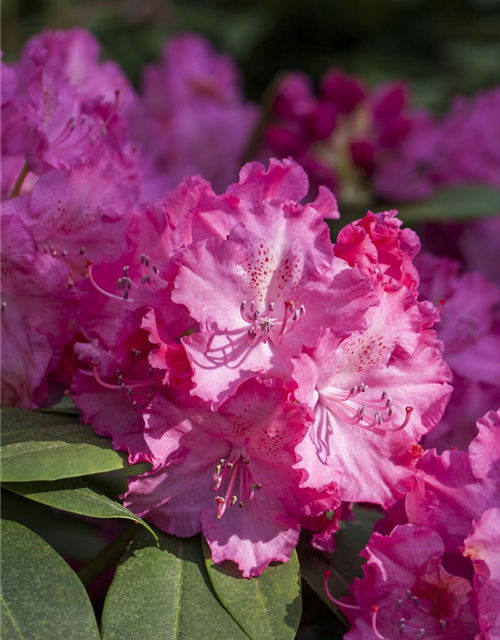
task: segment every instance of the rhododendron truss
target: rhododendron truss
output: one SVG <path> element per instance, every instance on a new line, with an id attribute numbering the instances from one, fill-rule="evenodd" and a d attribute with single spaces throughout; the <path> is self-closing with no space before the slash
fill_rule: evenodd
<path id="1" fill-rule="evenodd" d="M 500 457 L 500 410 L 487 413 L 478 423 L 478 436 L 472 441 L 468 452 L 450 451 L 438 456 L 434 450 L 428 450 L 419 462 L 413 484 L 404 501 L 404 509 L 392 514 L 382 528 L 390 531 L 389 535 L 374 534 L 362 555 L 367 559 L 362 580 L 356 580 L 352 586 L 352 598 L 339 600 L 330 593 L 330 572 L 325 570 L 325 588 L 329 598 L 338 605 L 351 622 L 352 628 L 346 638 L 361 638 L 394 639 L 398 637 L 418 638 L 497 639 L 500 632 L 500 620 L 498 615 L 499 591 L 499 560 L 498 555 L 500 499 L 500 478 L 498 464 Z M 397 520 L 411 524 L 398 524 L 391 530 Z"/>

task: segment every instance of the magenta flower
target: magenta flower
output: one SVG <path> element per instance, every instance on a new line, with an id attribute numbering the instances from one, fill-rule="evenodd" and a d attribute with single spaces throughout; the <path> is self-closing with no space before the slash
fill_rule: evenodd
<path id="1" fill-rule="evenodd" d="M 419 308 L 413 296 L 407 289 L 401 287 L 388 292 L 379 288 L 380 304 L 366 312 L 367 329 L 347 336 L 336 330 L 327 331 L 314 349 L 304 347 L 301 355 L 294 360 L 293 379 L 297 384 L 295 395 L 298 400 L 309 405 L 314 412 L 314 425 L 296 450 L 301 460 L 296 467 L 303 470 L 303 486 L 319 489 L 333 483 L 341 500 L 373 502 L 389 506 L 408 488 L 416 460 L 422 451 L 417 445 L 421 436 L 437 424 L 451 389 L 448 383 L 450 376 L 438 347 L 422 333 Z"/>
<path id="2" fill-rule="evenodd" d="M 182 339 L 193 368 L 194 393 L 205 399 L 219 403 L 244 380 L 258 374 L 277 375 L 287 378 L 291 373 L 291 357 L 299 354 L 302 346 L 315 344 L 324 328 L 334 325 L 342 332 L 363 328 L 364 311 L 375 302 L 369 281 L 341 260 L 334 258 L 327 226 L 312 206 L 302 207 L 295 203 L 269 200 L 246 207 L 240 214 L 241 223 L 234 227 L 227 239 L 214 238 L 196 243 L 186 248 L 179 256 L 179 271 L 172 296 L 174 302 L 186 305 L 194 319 L 200 323 L 200 332 Z M 220 292 L 216 298 L 213 291 Z"/>
<path id="3" fill-rule="evenodd" d="M 213 560 L 218 563 L 228 559 L 237 563 L 245 577 L 259 576 L 271 561 L 287 561 L 297 542 L 300 528 L 297 514 L 300 509 L 300 495 L 298 491 L 298 474 L 293 468 L 294 459 L 293 446 L 302 436 L 307 424 L 307 412 L 305 407 L 289 401 L 282 382 L 276 379 L 262 380 L 255 378 L 245 382 L 234 395 L 222 404 L 217 412 L 212 411 L 209 404 L 185 394 L 157 395 L 148 415 L 145 437 L 153 455 L 155 470 L 130 480 L 125 502 L 134 512 L 147 518 L 166 532 L 183 537 L 192 536 L 201 530 L 210 546 Z"/>
<path id="4" fill-rule="evenodd" d="M 500 507 L 486 510 L 473 527 L 473 531 L 465 541 L 465 549 L 464 553 L 474 564 L 474 590 L 476 594 L 476 603 L 480 628 L 485 640 L 495 640 L 499 637 L 500 629 Z"/>
<path id="5" fill-rule="evenodd" d="M 429 299 L 440 307 L 440 322 L 437 326 L 437 332 L 444 345 L 444 357 L 455 375 L 454 382 L 455 389 L 443 419 L 437 430 L 426 438 L 426 445 L 441 448 L 452 446 L 465 450 L 474 436 L 474 424 L 488 409 L 500 405 L 500 316 L 498 311 L 500 302 L 500 288 L 478 273 L 467 273 L 462 276 L 457 275 L 458 265 L 445 258 L 440 259 L 428 254 L 420 255 L 417 263 L 422 280 L 420 290 L 422 297 Z"/>
<path id="6" fill-rule="evenodd" d="M 323 77 L 318 97 L 308 76 L 298 73 L 290 73 L 281 81 L 274 105 L 275 122 L 270 125 L 266 132 L 266 143 L 271 153 L 279 156 L 290 155 L 305 168 L 311 180 L 313 189 L 323 184 L 335 190 L 342 203 L 360 204 L 370 200 L 370 181 L 377 168 L 392 158 L 405 143 L 420 115 L 412 113 L 407 106 L 408 99 L 406 87 L 397 83 L 385 85 L 370 93 L 359 79 L 345 75 L 334 68 Z"/>
<path id="7" fill-rule="evenodd" d="M 498 114 L 500 107 L 500 89 L 495 88 L 479 93 L 472 98 L 458 97 L 450 110 L 441 123 L 439 141 L 439 153 L 436 159 L 436 168 L 437 180 L 444 184 L 458 184 L 477 183 L 500 187 L 500 177 L 498 169 L 500 162 L 500 151 L 496 142 L 500 136 L 500 125 Z"/>
<path id="8" fill-rule="evenodd" d="M 164 195 L 186 176 L 200 174 L 212 182 L 216 189 L 223 190 L 235 179 L 244 153 L 257 118 L 257 106 L 244 102 L 238 69 L 229 58 L 215 52 L 207 41 L 199 36 L 189 34 L 176 37 L 165 46 L 161 63 L 145 68 L 142 79 L 142 96 L 129 114 L 132 140 L 138 145 L 145 171 L 145 198 L 152 199 Z"/>
<path id="9" fill-rule="evenodd" d="M 339 233 L 334 249 L 335 255 L 342 258 L 348 262 L 350 266 L 358 266 L 361 272 L 377 281 L 381 281 L 390 286 L 391 282 L 395 280 L 406 286 L 413 294 L 417 294 L 419 282 L 419 274 L 412 261 L 420 250 L 420 242 L 415 232 L 408 228 L 401 230 L 402 221 L 397 218 L 397 211 L 393 210 L 388 212 L 376 213 L 368 212 L 364 218 L 345 226 Z"/>
<path id="10" fill-rule="evenodd" d="M 79 30 L 46 32 L 28 42 L 19 61 L 7 67 L 16 80 L 7 84 L 11 89 L 2 105 L 2 154 L 8 161 L 8 181 L 3 179 L 3 197 L 7 196 L 15 187 L 29 193 L 38 176 L 52 169 L 68 168 L 74 160 L 107 160 L 126 177 L 138 192 L 138 173 L 124 122 L 118 113 L 120 100 L 133 101 L 133 93 L 128 82 L 115 64 L 107 63 L 101 66 L 98 62 L 98 44 L 89 33 Z"/>
<path id="11" fill-rule="evenodd" d="M 25 198 L 18 198 L 3 204 L 2 217 L 2 293 L 1 312 L 2 328 L 2 402 L 4 406 L 14 406 L 25 409 L 36 408 L 47 398 L 48 391 L 46 376 L 56 367 L 63 345 L 70 340 L 70 316 L 75 313 L 74 296 L 67 290 L 68 274 L 65 265 L 51 256 L 37 252 L 35 242 L 29 229 L 23 221 L 23 214 L 27 203 Z"/>
<path id="12" fill-rule="evenodd" d="M 479 637 L 480 628 L 471 610 L 472 587 L 468 580 L 448 573 L 442 566 L 444 546 L 440 536 L 430 528 L 410 525 L 400 525 L 388 536 L 373 534 L 368 545 L 361 555 L 368 560 L 363 568 L 364 577 L 354 581 L 351 598 L 338 603 L 342 611 L 351 622 L 352 628 L 345 636 L 348 640 L 395 640 L 400 637 L 440 640 L 449 637 L 458 640 L 472 640 Z M 324 579 L 328 591 L 328 574 Z"/>
<path id="13" fill-rule="evenodd" d="M 477 424 L 478 436 L 471 442 L 468 453 L 457 451 L 446 451 L 438 457 L 434 449 L 427 451 L 419 461 L 411 491 L 406 495 L 405 506 L 408 518 L 413 524 L 430 526 L 440 534 L 445 543 L 447 556 L 446 565 L 449 569 L 467 575 L 468 567 L 463 561 L 460 550 L 466 536 L 470 533 L 473 521 L 479 519 L 484 511 L 500 505 L 500 474 L 497 467 L 500 456 L 500 411 L 489 411 Z"/>

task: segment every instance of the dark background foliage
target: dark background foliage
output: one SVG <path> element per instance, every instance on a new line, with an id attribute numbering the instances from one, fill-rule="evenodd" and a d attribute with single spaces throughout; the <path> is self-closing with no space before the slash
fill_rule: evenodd
<path id="1" fill-rule="evenodd" d="M 26 38 L 45 27 L 63 28 L 78 25 L 91 30 L 101 40 L 105 56 L 118 60 L 137 85 L 143 63 L 156 59 L 166 38 L 180 31 L 193 30 L 207 35 L 218 47 L 234 56 L 243 70 L 248 96 L 258 101 L 265 88 L 278 72 L 288 69 L 302 69 L 317 79 L 329 67 L 337 65 L 363 76 L 371 83 L 399 77 L 409 79 L 417 103 L 440 111 L 446 108 L 452 95 L 459 93 L 468 94 L 499 82 L 500 62 L 500 0 L 279 0 L 179 0 L 172 2 L 160 0 L 3 0 L 3 47 L 7 60 L 16 57 Z"/>

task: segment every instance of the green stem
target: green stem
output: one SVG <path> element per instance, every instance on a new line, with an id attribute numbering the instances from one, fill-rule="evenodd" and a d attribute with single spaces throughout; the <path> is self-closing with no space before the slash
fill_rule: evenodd
<path id="1" fill-rule="evenodd" d="M 139 526 L 136 522 L 132 522 L 120 535 L 103 549 L 83 567 L 78 572 L 78 577 L 86 588 L 90 585 L 109 569 L 118 563 L 122 554 L 137 531 Z"/>
<path id="2" fill-rule="evenodd" d="M 25 164 L 22 169 L 17 179 L 10 197 L 12 198 L 18 196 L 22 187 L 24 181 L 26 177 L 30 170 L 27 164 Z"/>

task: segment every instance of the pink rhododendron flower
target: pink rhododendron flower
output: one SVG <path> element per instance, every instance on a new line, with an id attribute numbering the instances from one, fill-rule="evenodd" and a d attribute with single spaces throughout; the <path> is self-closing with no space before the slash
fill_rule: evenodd
<path id="1" fill-rule="evenodd" d="M 125 175 L 138 192 L 138 173 L 128 139 L 125 123 L 118 113 L 121 92 L 132 100 L 133 93 L 128 82 L 114 63 L 98 64 L 98 44 L 89 33 L 78 30 L 66 31 L 46 32 L 28 42 L 19 61 L 9 66 L 8 71 L 15 76 L 15 91 L 9 91 L 7 100 L 2 103 L 2 154 L 12 167 L 8 174 L 10 182 L 3 180 L 3 198 L 10 193 L 18 176 L 20 181 L 15 187 L 29 193 L 38 176 L 53 168 L 68 168 L 74 159 L 105 159 Z M 13 166 L 18 166 L 17 176 Z"/>
<path id="2" fill-rule="evenodd" d="M 426 440 L 428 446 L 434 445 L 439 448 L 455 446 L 465 450 L 475 434 L 474 427 L 475 421 L 490 408 L 500 405 L 500 288 L 478 273 L 467 273 L 458 277 L 458 265 L 445 258 L 440 259 L 424 253 L 418 259 L 417 263 L 421 277 L 420 294 L 440 307 L 441 320 L 437 327 L 437 332 L 444 345 L 444 357 L 455 375 L 454 384 L 455 390 L 442 421 L 435 433 L 430 434 Z"/>
<path id="3" fill-rule="evenodd" d="M 55 367 L 62 347 L 70 338 L 70 317 L 75 311 L 73 297 L 67 288 L 68 276 L 66 267 L 54 257 L 37 252 L 35 242 L 29 229 L 24 222 L 19 210 L 26 207 L 26 199 L 22 197 L 3 204 L 2 217 L 2 314 L 2 402 L 4 406 L 15 406 L 26 409 L 38 407 L 48 396 L 46 377 Z"/>
<path id="4" fill-rule="evenodd" d="M 129 119 L 132 139 L 139 147 L 145 172 L 145 198 L 152 199 L 164 195 L 185 177 L 200 173 L 213 184 L 216 189 L 223 190 L 236 178 L 240 163 L 257 118 L 257 107 L 244 102 L 238 70 L 229 58 L 215 52 L 207 41 L 199 36 L 186 34 L 172 39 L 164 48 L 162 60 L 159 64 L 147 67 L 142 77 L 142 94 L 136 106 L 131 110 Z"/>
<path id="5" fill-rule="evenodd" d="M 297 542 L 300 528 L 296 514 L 300 507 L 297 472 L 293 468 L 293 444 L 302 437 L 307 423 L 307 411 L 304 407 L 289 401 L 283 383 L 276 379 L 261 380 L 255 377 L 245 383 L 214 412 L 206 402 L 181 394 L 157 395 L 148 414 L 144 435 L 153 455 L 156 468 L 153 472 L 131 479 L 124 503 L 134 511 L 147 518 L 166 532 L 181 536 L 192 536 L 201 530 L 210 546 L 213 560 L 218 563 L 227 559 L 237 563 L 246 578 L 261 574 L 270 562 L 288 560 Z"/>
<path id="6" fill-rule="evenodd" d="M 394 640 L 399 637 L 438 639 L 452 637 L 458 640 L 473 640 L 479 637 L 480 628 L 471 608 L 472 587 L 468 580 L 448 573 L 442 566 L 444 546 L 440 536 L 430 528 L 399 524 L 389 536 L 373 534 L 368 545 L 361 555 L 368 560 L 363 567 L 364 578 L 355 580 L 352 589 L 352 597 L 339 603 L 342 611 L 351 622 L 352 628 L 345 636 L 348 640 Z M 328 587 L 328 575 L 324 580 Z"/>
<path id="7" fill-rule="evenodd" d="M 418 305 L 410 292 L 403 287 L 390 291 L 379 290 L 380 304 L 366 312 L 367 329 L 347 336 L 336 330 L 327 331 L 314 349 L 304 347 L 300 356 L 294 359 L 293 379 L 297 384 L 294 396 L 314 409 L 315 421 L 307 436 L 296 448 L 301 460 L 297 467 L 303 470 L 303 486 L 319 489 L 333 482 L 341 500 L 374 502 L 388 506 L 408 487 L 420 449 L 416 444 L 421 436 L 436 425 L 443 411 L 449 392 L 449 373 L 438 348 L 421 337 L 422 330 Z"/>
<path id="8" fill-rule="evenodd" d="M 393 210 L 376 214 L 370 212 L 362 219 L 345 226 L 339 233 L 334 250 L 336 255 L 347 261 L 350 266 L 358 266 L 362 273 L 377 281 L 382 281 L 390 285 L 391 281 L 396 280 L 407 287 L 412 293 L 416 295 L 419 283 L 419 274 L 412 261 L 420 250 L 420 242 L 415 232 L 410 229 L 400 229 L 402 221 L 397 218 L 397 211 Z"/>
<path id="9" fill-rule="evenodd" d="M 500 125 L 498 114 L 500 107 L 500 89 L 496 88 L 479 93 L 471 98 L 457 97 L 449 113 L 444 118 L 440 126 L 439 151 L 436 162 L 437 179 L 440 183 L 449 185 L 477 183 L 500 187 L 500 175 L 498 169 L 500 162 L 500 152 L 497 142 L 500 136 Z"/>
<path id="10" fill-rule="evenodd" d="M 179 271 L 172 296 L 174 302 L 186 305 L 195 320 L 200 323 L 200 332 L 182 339 L 194 370 L 195 393 L 201 397 L 219 403 L 245 379 L 263 373 L 288 377 L 291 371 L 291 357 L 299 354 L 302 346 L 315 344 L 323 328 L 334 325 L 340 330 L 352 330 L 363 327 L 363 313 L 374 301 L 369 282 L 342 261 L 333 257 L 328 228 L 312 206 L 302 207 L 296 203 L 268 200 L 247 208 L 242 213 L 240 223 L 234 227 L 227 239 L 214 238 L 196 243 L 185 249 L 179 257 Z M 215 289 L 221 293 L 215 299 L 212 294 Z"/>
<path id="11" fill-rule="evenodd" d="M 88 31 L 82 29 L 74 28 L 66 30 L 46 30 L 30 39 L 23 50 L 22 58 L 28 57 L 36 52 L 39 57 L 44 57 L 47 71 L 52 75 L 66 78 L 71 86 L 76 88 L 80 95 L 89 98 L 102 98 L 108 102 L 114 102 L 116 90 L 120 92 L 120 102 L 134 101 L 134 92 L 131 84 L 124 74 L 119 65 L 112 61 L 99 61 L 101 46 L 97 39 Z"/>
<path id="12" fill-rule="evenodd" d="M 472 534 L 465 540 L 465 555 L 472 560 L 474 567 L 474 589 L 476 593 L 479 624 L 485 640 L 497 640 L 500 636 L 500 507 L 486 510 L 475 524 Z"/>
<path id="13" fill-rule="evenodd" d="M 500 457 L 500 411 L 489 411 L 477 424 L 478 435 L 470 444 L 468 453 L 454 450 L 437 455 L 435 449 L 426 451 L 418 462 L 411 489 L 405 496 L 405 511 L 408 521 L 416 525 L 426 525 L 437 531 L 441 536 L 445 544 L 446 552 L 444 563 L 448 570 L 465 575 L 470 575 L 470 565 L 463 560 L 461 550 L 464 540 L 471 530 L 473 521 L 479 519 L 482 513 L 486 510 L 500 505 L 500 473 L 497 468 Z M 404 514 L 400 519 L 404 521 Z"/>
<path id="14" fill-rule="evenodd" d="M 125 235 L 128 212 L 135 199 L 126 182 L 120 181 L 121 175 L 110 165 L 76 161 L 69 171 L 59 170 L 50 171 L 38 181 L 29 197 L 29 202 L 24 219 L 32 231 L 38 250 L 48 252 L 63 258 L 75 268 L 87 259 L 101 259 L 106 256 L 119 254 Z"/>

